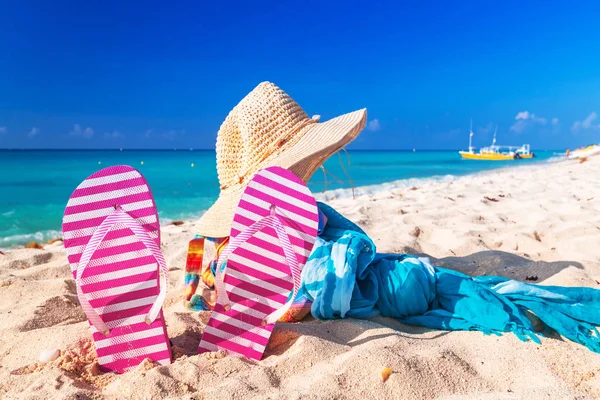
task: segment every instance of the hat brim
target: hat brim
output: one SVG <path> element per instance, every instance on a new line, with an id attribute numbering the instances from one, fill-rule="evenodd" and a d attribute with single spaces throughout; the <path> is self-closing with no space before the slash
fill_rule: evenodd
<path id="1" fill-rule="evenodd" d="M 331 156 L 355 139 L 365 126 L 366 120 L 366 109 L 362 109 L 332 119 L 324 122 L 311 125 L 297 142 L 293 143 L 280 154 L 273 158 L 265 161 L 255 173 L 264 168 L 272 166 L 279 166 L 290 170 L 306 183 L 318 168 Z M 233 184 L 225 190 L 222 190 L 217 200 L 202 216 L 193 228 L 194 232 L 205 237 L 219 238 L 229 236 L 235 210 L 247 183 Z"/>

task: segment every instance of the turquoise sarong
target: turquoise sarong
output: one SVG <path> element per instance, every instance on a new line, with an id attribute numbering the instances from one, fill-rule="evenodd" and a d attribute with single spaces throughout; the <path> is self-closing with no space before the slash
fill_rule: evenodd
<path id="1" fill-rule="evenodd" d="M 455 271 L 431 266 L 428 259 L 409 255 L 377 254 L 375 244 L 360 228 L 323 203 L 317 204 L 327 218 L 327 222 L 302 273 L 302 286 L 298 296 L 312 302 L 311 313 L 317 319 L 356 318 L 371 318 L 378 315 L 395 318 L 406 324 L 445 330 L 477 330 L 486 334 L 512 332 L 522 340 L 530 339 L 540 344 L 537 331 L 526 313 L 533 313 L 548 328 L 571 340 L 581 344 L 596 352 L 600 352 L 600 334 L 597 328 L 600 324 L 600 290 L 580 287 L 569 288 L 565 287 L 533 285 L 495 276 L 471 277 Z"/>

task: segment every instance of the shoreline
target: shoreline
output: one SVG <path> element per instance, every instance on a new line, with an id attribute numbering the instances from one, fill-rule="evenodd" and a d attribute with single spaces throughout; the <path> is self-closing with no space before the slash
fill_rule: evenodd
<path id="1" fill-rule="evenodd" d="M 522 168 L 524 169 L 544 167 L 558 163 L 573 162 L 561 156 L 557 156 L 549 159 L 546 159 L 524 165 L 508 165 L 488 170 L 484 170 L 468 173 L 461 175 L 435 175 L 427 177 L 402 179 L 370 185 L 359 186 L 352 188 L 339 188 L 316 192 L 313 193 L 317 201 L 328 202 L 343 199 L 352 198 L 354 192 L 355 197 L 364 196 L 371 196 L 383 192 L 422 186 L 432 184 L 441 184 L 456 181 L 467 177 L 499 173 L 503 171 Z M 3 239 L 5 241 L 19 240 L 20 243 L 8 246 L 3 246 L 0 242 L 0 251 L 7 251 L 25 248 L 36 245 L 44 246 L 57 240 L 61 240 L 61 233 L 60 229 L 50 229 L 45 231 L 13 235 Z M 206 210 L 200 210 L 197 216 L 189 217 L 181 219 L 166 218 L 161 218 L 161 226 L 162 228 L 176 222 L 192 223 L 199 219 Z"/>
<path id="2" fill-rule="evenodd" d="M 428 177 L 401 179 L 374 185 L 357 186 L 353 190 L 360 196 L 365 195 L 367 196 L 390 190 L 404 189 L 431 184 L 454 182 L 461 179 L 474 176 L 499 173 L 507 170 L 518 169 L 542 168 L 559 163 L 574 161 L 561 157 L 557 157 L 530 163 L 526 165 L 517 165 L 507 166 L 458 175 L 436 175 Z M 318 201 L 330 201 L 352 197 L 352 188 L 344 188 L 342 189 L 333 189 L 313 194 Z M 472 163 L 477 161 L 468 161 Z"/>

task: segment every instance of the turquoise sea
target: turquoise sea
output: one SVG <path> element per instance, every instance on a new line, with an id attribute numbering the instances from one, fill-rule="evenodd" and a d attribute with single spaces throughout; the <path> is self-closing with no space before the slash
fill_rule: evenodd
<path id="1" fill-rule="evenodd" d="M 139 169 L 148 180 L 156 200 L 162 225 L 174 220 L 199 217 L 212 203 L 218 195 L 219 189 L 215 167 L 215 151 L 153 150 L 97 150 L 91 151 L 75 150 L 0 150 L 0 242 L 0 248 L 19 246 L 33 240 L 44 241 L 61 236 L 60 231 L 63 210 L 72 191 L 84 179 L 97 170 L 111 165 L 126 164 Z M 339 189 L 350 188 L 351 184 L 344 170 L 346 170 L 354 186 L 370 186 L 369 191 L 375 191 L 380 186 L 394 181 L 394 186 L 417 185 L 427 180 L 447 180 L 459 176 L 497 168 L 551 161 L 558 157 L 552 152 L 538 152 L 533 160 L 503 161 L 472 161 L 462 160 L 456 151 L 351 151 L 348 155 L 341 153 L 330 158 L 324 167 L 336 177 L 328 176 L 327 189 Z M 323 191 L 325 184 L 323 173 L 318 170 L 309 183 L 309 187 L 316 193 Z M 336 191 L 336 195 L 341 196 L 351 191 Z"/>

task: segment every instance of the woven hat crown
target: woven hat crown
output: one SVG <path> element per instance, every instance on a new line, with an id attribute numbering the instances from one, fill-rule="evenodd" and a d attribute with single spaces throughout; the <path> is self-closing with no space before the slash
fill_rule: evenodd
<path id="1" fill-rule="evenodd" d="M 270 82 L 262 82 L 239 102 L 229 114 L 218 131 L 216 147 L 218 177 L 222 189 L 251 178 L 250 174 L 257 172 L 260 168 L 262 163 L 269 157 L 280 153 L 288 142 L 293 142 L 296 136 L 301 134 L 302 129 L 317 120 L 310 118 L 293 99 L 277 86 Z"/>

